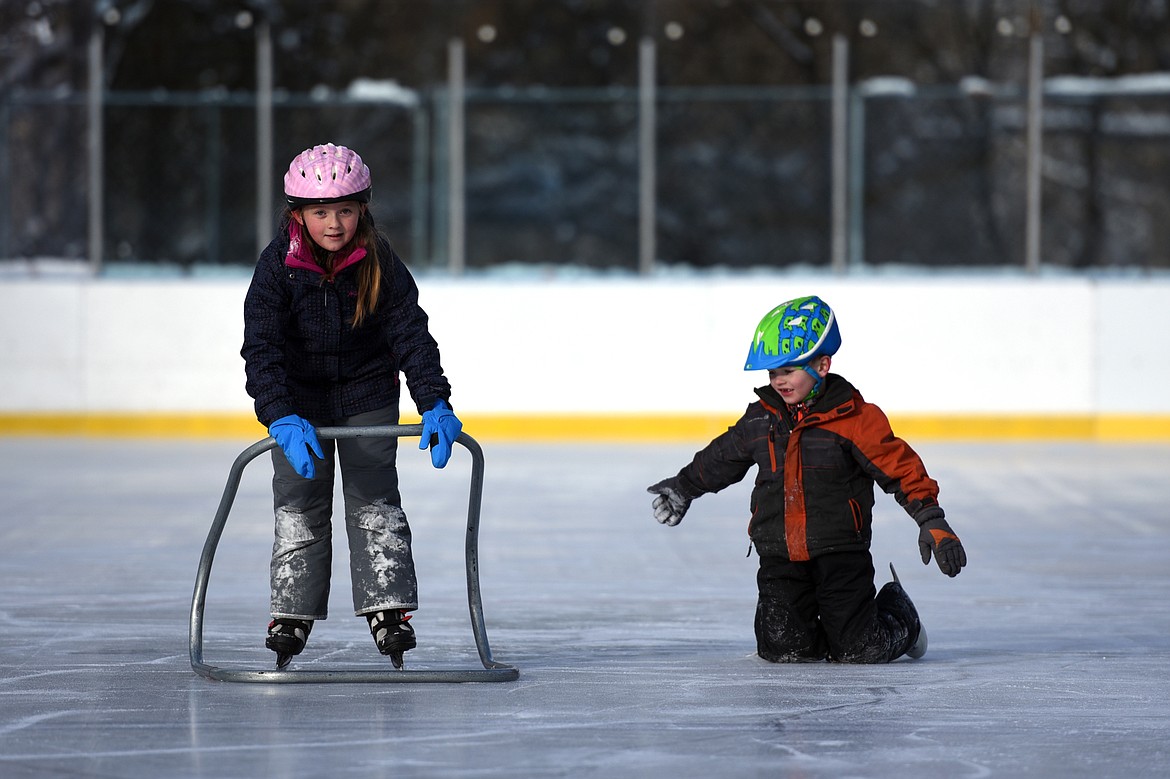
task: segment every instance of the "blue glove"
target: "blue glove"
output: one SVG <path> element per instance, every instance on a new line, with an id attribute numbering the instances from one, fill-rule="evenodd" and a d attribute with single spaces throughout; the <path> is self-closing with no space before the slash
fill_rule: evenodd
<path id="1" fill-rule="evenodd" d="M 298 474 L 307 479 L 312 479 L 315 475 L 315 466 L 309 450 L 321 460 L 324 455 L 318 440 L 315 429 L 308 421 L 294 414 L 277 419 L 269 427 L 269 434 L 278 443 L 289 462 Z"/>
<path id="2" fill-rule="evenodd" d="M 444 400 L 439 399 L 431 410 L 422 413 L 422 431 L 419 449 L 425 449 L 430 445 L 432 463 L 435 468 L 443 468 L 447 463 L 452 453 L 452 445 L 461 433 L 462 424 Z"/>

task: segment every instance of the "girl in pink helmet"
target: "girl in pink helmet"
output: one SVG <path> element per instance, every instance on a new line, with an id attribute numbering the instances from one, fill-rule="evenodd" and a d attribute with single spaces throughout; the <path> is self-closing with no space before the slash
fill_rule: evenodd
<path id="1" fill-rule="evenodd" d="M 336 461 L 340 463 L 355 615 L 365 618 L 379 650 L 402 668 L 402 653 L 416 646 L 415 633 L 407 621 L 418 605 L 410 530 L 397 488 L 396 439 L 365 437 L 320 441 L 316 427 L 393 425 L 399 423 L 400 373 L 406 376 L 411 396 L 424 422 L 421 449 L 430 446 L 433 466 L 444 468 L 462 425 L 449 406 L 451 390 L 412 275 L 376 226 L 369 210 L 371 173 L 355 151 L 327 143 L 306 150 L 294 158 L 283 180 L 287 204 L 277 235 L 260 256 L 245 301 L 244 356 L 247 391 L 254 400 L 256 415 L 280 447 L 273 450 L 275 538 L 271 561 L 271 614 L 265 645 L 277 654 L 278 669 L 302 651 L 314 623 L 327 617 L 331 562 L 331 521 Z"/>

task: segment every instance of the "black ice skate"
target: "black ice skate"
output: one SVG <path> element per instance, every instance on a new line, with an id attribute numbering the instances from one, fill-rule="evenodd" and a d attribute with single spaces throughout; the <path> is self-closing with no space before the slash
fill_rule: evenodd
<path id="1" fill-rule="evenodd" d="M 403 653 L 416 647 L 416 640 L 414 630 L 407 622 L 412 616 L 401 609 L 390 609 L 365 615 L 368 621 L 370 630 L 381 654 L 389 656 L 395 668 L 402 669 L 404 664 Z"/>
<path id="2" fill-rule="evenodd" d="M 916 660 L 926 654 L 928 643 L 927 633 L 919 618 L 915 608 L 903 589 L 903 596 L 913 618 L 913 623 L 917 631 L 916 636 L 912 628 L 910 646 L 906 651 L 906 655 Z M 900 581 L 891 562 L 890 568 L 894 584 L 901 588 Z"/>
<path id="3" fill-rule="evenodd" d="M 277 653 L 276 667 L 281 670 L 289 664 L 293 656 L 301 653 L 312 628 L 313 622 L 288 618 L 273 618 L 268 627 L 268 633 L 265 644 L 267 648 Z"/>

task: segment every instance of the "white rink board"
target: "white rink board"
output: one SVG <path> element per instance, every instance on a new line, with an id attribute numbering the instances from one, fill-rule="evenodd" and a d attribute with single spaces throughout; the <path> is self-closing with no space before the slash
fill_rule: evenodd
<path id="1" fill-rule="evenodd" d="M 783 299 L 817 293 L 837 309 L 844 340 L 833 367 L 891 414 L 1170 414 L 1170 280 L 955 276 L 844 280 L 829 276 L 755 276 L 669 279 L 521 280 L 419 276 L 421 296 L 455 390 L 453 403 L 465 413 L 739 413 L 762 375 L 741 370 L 752 330 L 762 315 Z M 0 413 L 251 413 L 239 352 L 246 278 L 212 280 L 0 279 Z"/>

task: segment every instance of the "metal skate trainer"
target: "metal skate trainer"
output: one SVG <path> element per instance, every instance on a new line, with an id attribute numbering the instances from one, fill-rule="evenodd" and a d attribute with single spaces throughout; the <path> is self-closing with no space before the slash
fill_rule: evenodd
<path id="1" fill-rule="evenodd" d="M 190 659 L 193 670 L 201 676 L 220 681 L 274 683 L 435 682 L 445 683 L 514 681 L 520 673 L 516 667 L 495 661 L 492 657 L 483 616 L 478 567 L 478 533 L 483 484 L 484 457 L 479 444 L 465 432 L 455 440 L 471 453 L 472 464 L 465 544 L 467 591 L 472 631 L 483 668 L 439 670 L 351 669 L 327 670 L 251 670 L 222 668 L 207 664 L 203 659 L 203 622 L 207 589 L 213 558 L 237 492 L 244 467 L 259 455 L 275 447 L 277 443 L 270 437 L 257 442 L 242 452 L 233 463 L 220 503 L 202 552 L 193 593 L 190 626 Z M 421 437 L 422 424 L 357 427 L 322 427 L 316 431 L 320 438 L 332 439 L 362 437 Z"/>

